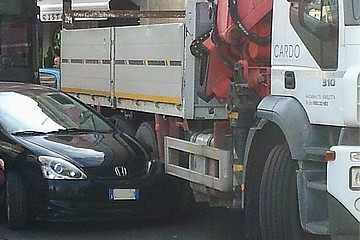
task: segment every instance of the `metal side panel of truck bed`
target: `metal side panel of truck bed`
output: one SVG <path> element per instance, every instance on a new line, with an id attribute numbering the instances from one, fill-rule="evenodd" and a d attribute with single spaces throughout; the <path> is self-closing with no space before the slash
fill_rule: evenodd
<path id="1" fill-rule="evenodd" d="M 88 104 L 120 108 L 132 110 L 179 116 L 184 116 L 183 104 L 184 42 L 184 26 L 181 22 L 171 24 L 145 25 L 140 26 L 66 30 L 62 31 L 62 46 L 61 53 L 62 57 L 61 72 L 62 84 L 61 89 L 75 95 Z"/>

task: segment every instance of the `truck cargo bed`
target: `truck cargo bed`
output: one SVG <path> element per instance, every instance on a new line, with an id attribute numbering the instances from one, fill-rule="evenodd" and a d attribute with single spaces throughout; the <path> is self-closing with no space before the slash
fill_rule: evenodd
<path id="1" fill-rule="evenodd" d="M 89 104 L 97 104 L 111 106 L 120 106 L 125 109 L 157 113 L 165 113 L 177 116 L 182 116 L 183 82 L 184 54 L 184 25 L 180 23 L 164 24 L 124 27 L 72 30 L 63 30 L 62 35 L 63 40 L 62 51 L 62 90 L 82 96 L 83 100 Z"/>

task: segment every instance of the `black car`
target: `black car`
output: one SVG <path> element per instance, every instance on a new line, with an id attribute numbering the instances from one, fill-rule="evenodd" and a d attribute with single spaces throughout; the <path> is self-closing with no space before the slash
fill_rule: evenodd
<path id="1" fill-rule="evenodd" d="M 54 221 L 67 221 L 87 219 L 108 219 L 114 217 L 142 216 L 152 213 L 158 204 L 155 192 L 160 188 L 154 184 L 154 177 L 157 166 L 137 141 L 116 128 L 102 116 L 88 106 L 60 91 L 43 86 L 17 83 L 0 83 L 0 157 L 5 163 L 5 169 L 0 171 L 5 177 L 6 182 L 0 185 L 3 192 L 2 207 L 9 228 L 17 229 L 27 226 L 32 219 L 38 219 Z"/>

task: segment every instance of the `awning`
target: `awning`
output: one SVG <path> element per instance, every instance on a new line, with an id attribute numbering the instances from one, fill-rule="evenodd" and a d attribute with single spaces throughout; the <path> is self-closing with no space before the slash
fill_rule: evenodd
<path id="1" fill-rule="evenodd" d="M 42 22 L 57 21 L 62 21 L 62 0 L 37 0 L 37 5 L 39 6 L 40 10 L 40 19 Z M 109 1 L 111 0 L 72 0 L 72 6 L 73 10 L 88 10 L 105 11 L 109 10 Z"/>

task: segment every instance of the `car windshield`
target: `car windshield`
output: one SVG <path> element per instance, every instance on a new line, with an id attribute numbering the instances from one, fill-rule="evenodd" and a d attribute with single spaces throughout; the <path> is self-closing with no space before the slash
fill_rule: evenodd
<path id="1" fill-rule="evenodd" d="M 91 109 L 62 93 L 54 91 L 49 92 L 29 90 L 31 91 L 13 92 L 0 92 L 0 123 L 7 132 L 14 134 L 38 134 L 61 131 L 88 131 L 105 132 L 112 131 L 112 127 L 95 114 Z"/>

